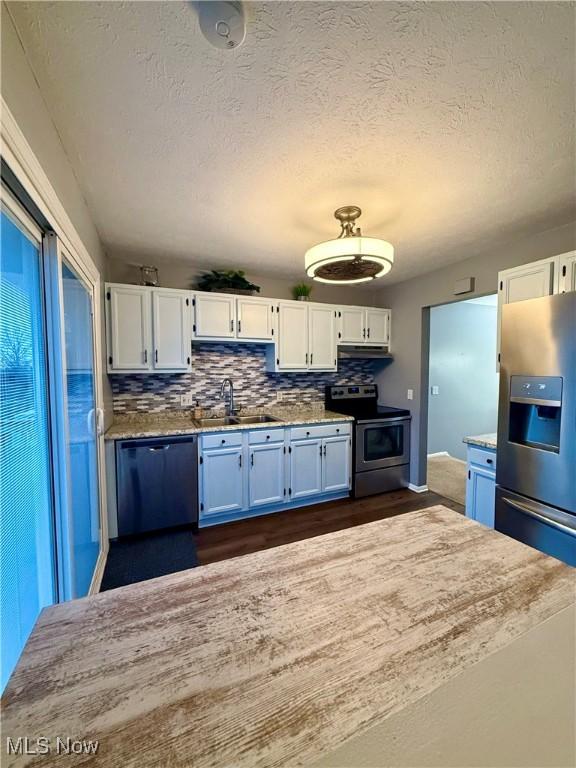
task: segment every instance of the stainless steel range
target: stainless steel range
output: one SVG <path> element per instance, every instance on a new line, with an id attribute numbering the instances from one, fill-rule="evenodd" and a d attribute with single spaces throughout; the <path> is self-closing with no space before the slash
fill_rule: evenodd
<path id="1" fill-rule="evenodd" d="M 410 412 L 406 410 L 378 405 L 378 390 L 376 385 L 326 386 L 325 404 L 327 409 L 354 417 L 353 461 L 354 471 L 353 475 L 352 492 L 356 498 L 407 487 L 409 482 L 410 454 Z"/>

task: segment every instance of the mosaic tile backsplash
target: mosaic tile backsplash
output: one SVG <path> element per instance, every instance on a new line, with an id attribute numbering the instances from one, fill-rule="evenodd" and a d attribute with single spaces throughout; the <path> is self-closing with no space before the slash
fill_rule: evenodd
<path id="1" fill-rule="evenodd" d="M 197 399 L 201 407 L 208 409 L 220 408 L 223 404 L 220 394 L 221 381 L 226 377 L 233 379 L 236 405 L 246 408 L 263 407 L 277 403 L 277 392 L 284 393 L 284 404 L 289 405 L 307 405 L 324 402 L 324 387 L 329 384 L 374 384 L 373 362 L 369 360 L 351 359 L 338 360 L 338 371 L 333 373 L 270 373 L 265 370 L 266 360 L 266 345 L 229 343 L 213 344 L 206 343 L 194 345 L 193 372 L 181 374 L 119 375 L 110 376 L 115 414 L 150 413 L 181 409 L 181 395 L 190 392 L 195 403 Z"/>

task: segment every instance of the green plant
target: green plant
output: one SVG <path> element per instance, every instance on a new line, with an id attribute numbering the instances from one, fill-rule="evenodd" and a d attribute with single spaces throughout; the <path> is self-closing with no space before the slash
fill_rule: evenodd
<path id="1" fill-rule="evenodd" d="M 300 283 L 293 286 L 292 291 L 293 296 L 296 300 L 297 298 L 302 297 L 308 298 L 312 291 L 313 286 L 309 284 L 305 283 Z"/>
<path id="2" fill-rule="evenodd" d="M 260 292 L 260 287 L 252 283 L 245 278 L 245 272 L 242 270 L 214 270 L 201 276 L 198 283 L 198 289 L 202 291 L 225 292 L 229 290 L 234 290 L 253 291 Z"/>

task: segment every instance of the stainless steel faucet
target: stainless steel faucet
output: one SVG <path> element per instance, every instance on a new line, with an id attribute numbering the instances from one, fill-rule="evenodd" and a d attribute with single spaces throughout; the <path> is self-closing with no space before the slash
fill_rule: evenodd
<path id="1" fill-rule="evenodd" d="M 226 378 L 222 381 L 220 394 L 221 398 L 225 399 L 225 393 L 226 385 L 229 384 L 229 401 L 226 407 L 226 416 L 232 416 L 235 414 L 234 399 L 234 392 L 233 383 L 230 378 Z"/>

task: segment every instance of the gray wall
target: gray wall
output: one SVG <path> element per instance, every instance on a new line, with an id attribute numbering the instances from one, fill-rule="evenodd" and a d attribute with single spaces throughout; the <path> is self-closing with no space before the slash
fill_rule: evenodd
<path id="1" fill-rule="evenodd" d="M 428 453 L 447 452 L 453 457 L 465 460 L 466 452 L 462 437 L 495 432 L 497 424 L 498 400 L 498 375 L 495 370 L 497 338 L 497 307 L 495 301 L 491 304 L 479 304 L 472 300 L 431 308 L 430 313 L 429 401 L 428 426 Z M 430 394 L 434 385 L 438 386 L 438 395 Z"/>
<path id="2" fill-rule="evenodd" d="M 74 173 L 24 51 L 6 5 L 1 3 L 1 42 L 2 96 L 37 158 L 101 275 L 105 275 L 106 257 L 97 231 Z M 112 398 L 108 378 L 104 372 L 103 378 L 106 424 L 110 423 L 112 416 Z M 105 371 L 105 345 L 103 345 L 103 371 Z M 104 333 L 104 319 L 100 333 Z"/>
<path id="3" fill-rule="evenodd" d="M 336 287 L 315 282 L 313 286 L 311 300 L 327 303 L 333 303 L 351 305 L 378 306 L 378 291 L 356 286 L 348 286 Z M 195 286 L 198 276 L 208 270 L 196 268 L 193 263 L 159 261 L 158 263 L 152 262 L 159 268 L 159 282 L 162 287 L 189 289 Z M 300 280 L 263 276 L 247 272 L 247 278 L 261 287 L 260 296 L 281 299 L 292 299 L 291 288 L 297 282 L 313 282 L 306 279 L 304 273 Z M 129 283 L 139 283 L 140 275 L 138 266 L 121 259 L 114 258 L 108 260 L 107 279 L 112 282 Z M 304 254 L 301 262 L 304 264 Z"/>
<path id="4" fill-rule="evenodd" d="M 428 354 L 429 307 L 456 300 L 453 291 L 454 283 L 461 278 L 475 277 L 475 290 L 471 297 L 497 292 L 497 271 L 576 249 L 576 221 L 563 226 L 511 242 L 507 245 L 493 248 L 461 262 L 385 288 L 380 293 L 378 305 L 392 309 L 392 350 L 395 360 L 379 369 L 376 378 L 379 386 L 381 403 L 410 408 L 413 416 L 411 438 L 411 482 L 418 486 L 426 483 Z M 407 400 L 407 388 L 414 388 L 414 401 Z M 398 261 L 402 257 L 400 247 L 397 254 Z"/>

